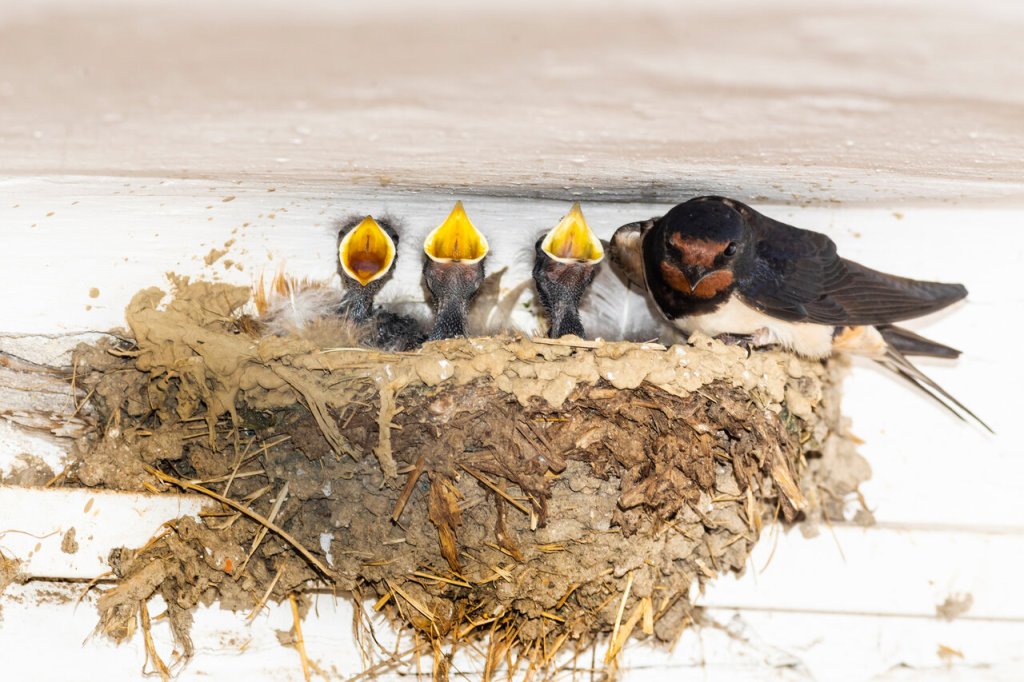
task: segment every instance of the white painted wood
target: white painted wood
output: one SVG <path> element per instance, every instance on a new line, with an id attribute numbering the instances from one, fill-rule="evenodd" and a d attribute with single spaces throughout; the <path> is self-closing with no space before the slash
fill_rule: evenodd
<path id="1" fill-rule="evenodd" d="M 5 673 L 13 679 L 54 680 L 82 679 L 141 680 L 146 656 L 141 635 L 119 646 L 94 631 L 97 621 L 97 589 L 83 595 L 83 586 L 43 582 L 12 586 L 0 599 L 0 656 L 4 661 Z M 275 632 L 289 630 L 293 624 L 289 604 L 271 604 L 249 624 L 243 615 L 215 608 L 199 608 L 192 633 L 197 655 L 185 668 L 177 664 L 178 680 L 223 679 L 241 676 L 257 679 L 296 681 L 303 680 L 298 653 L 281 645 Z M 351 608 L 347 602 L 322 599 L 318 607 L 324 617 L 309 617 L 303 627 L 310 656 L 328 671 L 347 676 L 361 670 L 361 661 L 351 643 Z M 166 621 L 155 620 L 152 631 L 158 652 L 167 665 L 173 664 L 173 641 Z M 164 610 L 158 597 L 148 605 L 154 619 Z M 60 657 L 39 655 L 42 641 L 50 652 L 60 652 Z"/>
<path id="2" fill-rule="evenodd" d="M 12 291 L 41 271 L 49 276 L 35 285 L 33 297 L 10 296 L 0 300 L 0 349 L 19 338 L 4 339 L 1 334 L 74 333 L 123 325 L 123 308 L 134 293 L 145 286 L 168 286 L 163 274 L 169 271 L 248 285 L 260 274 L 282 267 L 295 274 L 323 278 L 333 276 L 334 240 L 329 223 L 350 211 L 393 212 L 408 217 L 407 238 L 400 243 L 399 276 L 386 287 L 382 298 L 427 315 L 419 280 L 419 238 L 445 216 L 453 199 L 443 195 L 345 192 L 314 183 L 268 193 L 264 185 L 187 181 L 84 178 L 58 180 L 21 178 L 4 182 L 20 206 L 0 205 L 0 223 L 8 225 L 24 249 L 0 251 L 0 284 Z M 996 428 L 996 438 L 954 420 L 909 387 L 867 364 L 859 364 L 848 381 L 845 408 L 878 475 L 865 489 L 879 519 L 886 522 L 995 527 L 1020 524 L 1024 516 L 1024 499 L 1005 490 L 1008 479 L 1024 480 L 1024 458 L 1007 429 L 1016 422 L 1016 404 L 1008 387 L 1024 385 L 1024 365 L 1008 361 L 1004 339 L 1015 337 L 1024 325 L 1020 295 L 1006 285 L 1006 275 L 1024 261 L 1024 246 L 1009 238 L 1023 219 L 1021 210 L 899 209 L 833 209 L 760 206 L 764 211 L 799 225 L 824 231 L 837 240 L 841 252 L 872 266 L 918 277 L 945 278 L 967 282 L 972 294 L 966 303 L 908 326 L 965 350 L 958 362 L 924 361 L 921 366 Z M 487 266 L 493 271 L 507 264 L 509 287 L 530 276 L 529 236 L 558 220 L 566 202 L 497 200 L 480 197 L 466 201 L 472 218 L 490 237 L 494 251 Z M 583 207 L 596 232 L 606 237 L 621 223 L 663 211 L 667 205 L 588 203 Z M 202 258 L 232 240 L 225 254 L 208 266 Z M 529 330 L 533 318 L 521 310 L 516 321 Z M 922 435 L 927 435 L 927 458 L 920 457 Z M 228 260 L 241 264 L 243 270 L 223 267 Z M 87 260 L 77 257 L 85 248 L 95 255 Z M 948 504 L 951 494 L 966 503 Z"/>
<path id="3" fill-rule="evenodd" d="M 27 577 L 88 580 L 109 572 L 108 555 L 116 547 L 140 547 L 159 531 L 163 522 L 184 516 L 196 516 L 207 502 L 202 497 L 171 494 L 141 495 L 89 489 L 43 489 L 0 486 L 0 551 L 8 558 L 22 561 L 19 571 Z M 71 530 L 78 550 L 72 552 L 62 549 L 63 537 Z"/>
<path id="4" fill-rule="evenodd" d="M 1021 365 L 1008 361 L 1003 341 L 1020 331 L 1021 316 L 1000 316 L 998 310 L 1020 310 L 1020 299 L 1004 278 L 1021 260 L 1023 246 L 1010 236 L 1024 213 L 1013 209 L 899 209 L 900 218 L 890 209 L 759 207 L 781 219 L 830 233 L 843 253 L 875 267 L 915 276 L 963 280 L 973 292 L 966 304 L 913 325 L 917 330 L 962 348 L 966 356 L 956 363 L 926 362 L 927 371 L 997 427 L 996 438 L 958 422 L 897 381 L 867 365 L 857 365 L 848 381 L 844 408 L 876 473 L 863 490 L 880 523 L 868 530 L 843 526 L 809 541 L 794 532 L 781 537 L 768 569 L 712 585 L 702 602 L 714 608 L 740 608 L 751 639 L 770 642 L 736 651 L 729 636 L 714 646 L 718 632 L 706 628 L 684 640 L 670 658 L 635 653 L 638 679 L 657 679 L 667 671 L 700 668 L 709 679 L 738 679 L 761 674 L 784 678 L 867 679 L 875 675 L 914 679 L 900 664 L 957 680 L 981 670 L 997 678 L 1020 664 L 1012 655 L 986 654 L 955 661 L 950 669 L 935 655 L 946 625 L 932 622 L 935 606 L 952 593 L 971 593 L 975 603 L 958 625 L 955 647 L 981 653 L 989 640 L 1010 644 L 1021 630 L 1024 605 L 1013 569 L 1024 557 L 1024 510 L 1014 484 L 1024 476 L 1024 458 L 1007 425 L 1016 423 L 1016 406 L 1009 388 L 1024 381 Z M 14 335 L 0 341 L 0 348 L 28 344 L 24 334 L 56 334 L 47 352 L 59 357 L 61 336 L 117 326 L 129 297 L 142 286 L 166 286 L 165 271 L 245 284 L 283 264 L 294 274 L 328 278 L 333 273 L 331 219 L 352 210 L 377 211 L 385 208 L 410 217 L 400 256 L 404 274 L 384 292 L 390 301 L 422 306 L 416 277 L 419 237 L 445 216 L 453 196 L 343 191 L 322 184 L 304 183 L 267 192 L 266 184 L 106 178 L 18 179 L 3 182 L 18 196 L 18 209 L 0 205 L 0 222 L 11 227 L 25 251 L 0 253 L 0 284 L 11 291 L 39 271 L 47 272 L 34 301 L 12 296 L 0 300 L 0 318 Z M 489 267 L 509 266 L 508 285 L 529 276 L 528 236 L 559 219 L 566 202 L 475 198 L 466 201 L 472 218 L 489 235 L 495 252 Z M 589 203 L 583 207 L 596 232 L 606 237 L 618 224 L 663 211 L 666 205 Z M 308 633 L 322 629 L 330 656 L 356 656 L 347 637 L 349 615 L 329 612 L 307 626 Z M 272 635 L 252 658 L 254 668 L 294 675 L 294 651 L 279 649 Z M 236 621 L 209 621 L 201 614 L 198 625 L 244 642 Z M 773 544 L 766 537 L 751 565 L 760 570 Z M 232 239 L 228 252 L 208 266 L 202 258 Z M 250 661 L 210 652 L 201 660 Z M 115 533 L 100 540 L 110 545 L 127 544 Z M 198 661 L 189 669 L 205 675 L 210 664 Z M 52 517 L 43 534 L 65 524 Z M 844 635 L 849 628 L 864 634 L 864 641 Z M 228 258 L 242 264 L 243 270 L 223 267 Z M 878 641 L 888 642 L 884 656 L 875 651 Z M 100 661 L 87 648 L 83 661 Z M 786 663 L 796 650 L 801 664 Z M 970 225 L 971 240 L 958 237 Z M 24 221 L 23 208 L 37 225 Z M 77 257 L 90 248 L 91 259 Z"/>
<path id="5" fill-rule="evenodd" d="M 766 533 L 750 558 L 748 574 L 739 579 L 727 577 L 712 583 L 699 603 L 716 608 L 753 608 L 761 610 L 929 617 L 936 616 L 936 607 L 952 595 L 971 594 L 972 606 L 964 617 L 985 620 L 1016 622 L 1024 629 L 1024 586 L 1017 585 L 1018 559 L 1024 556 L 1024 529 L 999 533 L 985 533 L 972 530 L 913 530 L 841 525 L 814 538 L 805 538 L 795 531 L 773 537 Z"/>
<path id="6" fill-rule="evenodd" d="M 52 471 L 62 469 L 67 459 L 67 446 L 32 430 L 22 428 L 6 419 L 0 419 L 0 476 L 6 478 L 28 466 L 33 461 L 41 461 Z M 26 455 L 31 455 L 32 460 L 27 460 Z"/>
<path id="7" fill-rule="evenodd" d="M 1018 624 L 963 619 L 949 622 L 923 618 L 882 617 L 798 611 L 760 611 L 747 608 L 742 610 L 710 609 L 707 615 L 714 625 L 687 631 L 670 655 L 640 647 L 627 653 L 625 682 L 654 682 L 664 680 L 697 678 L 716 681 L 775 680 L 823 680 L 845 682 L 868 680 L 898 681 L 1019 681 L 1024 665 L 1024 629 Z"/>
<path id="8" fill-rule="evenodd" d="M 776 202 L 967 200 L 1024 197 L 1019 169 L 1024 150 L 1020 127 L 1024 97 L 1019 66 L 1024 60 L 1024 10 L 1017 0 L 960 2 L 861 0 L 692 1 L 646 0 L 631 2 L 512 0 L 386 4 L 363 0 L 137 2 L 133 0 L 5 0 L 0 9 L 0 169 L 16 174 L 94 174 L 173 177 L 262 178 L 271 183 L 314 178 L 340 186 L 474 189 L 478 193 L 562 195 L 566 186 L 593 197 L 673 199 L 677 194 L 718 192 Z"/>
<path id="9" fill-rule="evenodd" d="M 777 218 L 831 234 L 846 257 L 909 276 L 965 281 L 972 293 L 967 303 L 911 326 L 966 351 L 960 362 L 922 362 L 923 368 L 997 428 L 994 438 L 948 417 L 918 394 L 866 364 L 858 364 L 846 384 L 845 408 L 875 474 L 862 490 L 880 523 L 866 530 L 843 526 L 810 541 L 793 532 L 781 538 L 768 568 L 718 582 L 702 599 L 721 626 L 687 632 L 671 656 L 641 647 L 628 651 L 626 680 L 1016 680 L 1024 678 L 1022 596 L 1014 570 L 1024 559 L 1024 453 L 1015 434 L 1024 372 L 1014 345 L 1024 328 L 1024 299 L 1013 282 L 1024 262 L 1020 62 L 1024 62 L 1024 5 L 1014 0 L 963 3 L 800 0 L 680 3 L 649 0 L 624 6 L 590 2 L 404 3 L 400 13 L 380 3 L 111 0 L 14 0 L 0 3 L 0 347 L 35 361 L 66 362 L 73 343 L 122 324 L 123 305 L 142 286 L 165 286 L 165 271 L 244 284 L 283 265 L 294 274 L 328 278 L 334 273 L 331 220 L 348 212 L 391 209 L 410 218 L 400 256 L 410 277 L 387 286 L 386 299 L 422 313 L 416 237 L 438 224 L 457 193 L 496 249 L 490 268 L 509 264 L 508 284 L 529 275 L 531 235 L 552 225 L 577 198 L 599 235 L 696 193 L 725 193 L 753 202 Z M 95 624 L 94 593 L 79 607 L 54 599 L 67 585 L 43 582 L 10 587 L 0 598 L 0 660 L 11 679 L 138 679 L 144 657 L 140 638 L 118 648 L 88 634 Z M 52 505 L 50 492 L 20 491 L 17 505 L 0 489 L 0 531 L 18 525 L 46 538 L 0 534 L 1 551 L 17 553 L 37 573 L 93 577 L 109 546 L 144 542 L 167 512 L 127 496 L 102 497 L 103 519 L 121 519 L 124 530 L 84 513 L 84 500 Z M 301 680 L 296 653 L 279 645 L 273 630 L 291 627 L 287 607 L 273 606 L 251 626 L 218 608 L 199 611 L 194 633 L 200 652 L 179 679 Z M 312 657 L 336 678 L 356 669 L 348 604 L 323 600 L 304 626 Z M 0 421 L 0 472 L 8 472 L 19 454 L 31 451 L 58 469 L 62 446 Z M 956 591 L 973 595 L 972 609 L 952 624 L 932 618 L 935 605 Z M 77 556 L 53 552 L 53 541 L 70 525 L 94 530 Z M 766 537 L 751 564 L 760 570 L 772 545 Z M 155 632 L 162 652 L 171 651 L 165 626 Z M 532 318 L 521 310 L 516 322 L 529 329 Z"/>
<path id="10" fill-rule="evenodd" d="M 754 679 L 784 682 L 815 679 L 835 681 L 894 680 L 1018 680 L 1024 665 L 1024 629 L 1019 624 L 966 618 L 950 622 L 918 617 L 833 614 L 795 610 L 779 611 L 716 609 L 709 609 L 705 626 L 686 630 L 672 651 L 640 644 L 627 650 L 623 659 L 623 682 L 652 682 L 697 676 L 710 682 L 729 682 Z M 51 583 L 12 586 L 0 600 L 0 653 L 7 674 L 43 681 L 68 679 L 69 671 L 101 671 L 105 679 L 139 679 L 145 656 L 140 636 L 118 647 L 92 631 L 96 623 L 95 589 L 74 609 L 73 605 L 82 595 L 82 586 Z M 175 678 L 184 681 L 232 677 L 297 681 L 303 679 L 296 651 L 281 645 L 275 632 L 290 630 L 292 622 L 288 604 L 271 604 L 249 624 L 244 616 L 214 608 L 199 608 L 192 633 L 197 655 Z M 343 679 L 361 670 L 362 663 L 350 640 L 352 609 L 347 601 L 320 595 L 302 625 L 308 656 L 333 679 Z M 154 639 L 163 661 L 173 662 L 173 644 L 165 622 L 154 622 Z M 460 655 L 455 661 L 453 679 L 476 679 L 480 668 Z M 590 652 L 579 657 L 577 678 L 589 679 Z M 61 659 L 40 659 L 37 647 L 44 640 L 50 651 L 61 652 Z M 394 647 L 394 639 L 378 620 L 376 631 L 384 646 Z M 414 663 L 403 674 L 383 674 L 382 680 L 410 679 L 417 669 Z M 150 605 L 152 617 L 163 611 L 157 598 Z M 604 654 L 603 645 L 593 653 L 598 662 Z M 419 669 L 428 674 L 430 663 L 426 659 Z M 411 644 L 407 639 L 398 649 L 403 651 Z"/>

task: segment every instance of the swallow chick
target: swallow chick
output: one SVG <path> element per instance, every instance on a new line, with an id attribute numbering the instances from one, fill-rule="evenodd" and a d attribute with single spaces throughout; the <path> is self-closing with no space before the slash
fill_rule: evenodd
<path id="1" fill-rule="evenodd" d="M 597 267 L 604 257 L 604 247 L 589 227 L 577 202 L 560 222 L 536 242 L 533 275 L 538 296 L 547 314 L 549 322 L 548 337 L 557 338 L 569 334 L 584 338 L 585 332 L 579 313 L 580 300 L 597 273 Z"/>
<path id="2" fill-rule="evenodd" d="M 425 258 L 423 272 L 425 284 L 432 298 L 435 315 L 435 324 L 427 340 L 436 340 L 466 335 L 466 322 L 470 303 L 484 282 L 484 259 L 489 251 L 487 239 L 471 222 L 459 200 L 444 222 L 428 234 L 424 243 Z"/>
<path id="3" fill-rule="evenodd" d="M 422 343 L 424 336 L 415 320 L 392 312 L 375 305 L 374 298 L 391 276 L 396 266 L 399 235 L 393 220 L 388 218 L 375 219 L 371 216 L 352 218 L 341 225 L 338 236 L 338 267 L 345 292 L 339 307 L 340 314 L 358 324 L 369 326 L 372 330 L 370 337 L 372 345 L 388 350 L 404 351 L 414 348 Z"/>
<path id="4" fill-rule="evenodd" d="M 968 293 L 962 284 L 919 281 L 879 272 L 838 256 L 835 243 L 825 235 L 778 222 L 735 200 L 707 195 L 679 204 L 663 216 L 623 226 L 613 236 L 609 251 L 612 262 L 632 282 L 645 289 L 662 314 L 685 333 L 701 332 L 710 336 L 729 335 L 749 336 L 754 346 L 778 345 L 809 358 L 824 358 L 838 351 L 868 356 L 915 384 L 960 418 L 970 417 L 991 432 L 984 422 L 907 360 L 906 355 L 957 358 L 961 352 L 898 327 L 894 323 L 936 312 L 964 298 Z"/>

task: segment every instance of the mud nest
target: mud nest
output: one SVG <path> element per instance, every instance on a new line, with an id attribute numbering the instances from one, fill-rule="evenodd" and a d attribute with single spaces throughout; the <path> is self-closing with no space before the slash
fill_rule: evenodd
<path id="1" fill-rule="evenodd" d="M 809 362 L 779 351 L 752 352 L 700 336 L 675 346 L 497 337 L 435 342 L 412 354 L 389 354 L 329 341 L 347 338 L 340 322 L 328 320 L 294 335 L 268 336 L 243 312 L 250 292 L 236 287 L 201 283 L 181 286 L 166 306 L 162 290 L 140 291 L 126 312 L 130 330 L 125 343 L 79 348 L 75 380 L 89 392 L 96 430 L 67 474 L 67 484 L 132 490 L 200 492 L 213 503 L 199 520 L 182 517 L 143 548 L 118 550 L 110 559 L 119 584 L 100 599 L 103 630 L 116 637 L 130 636 L 150 595 L 162 594 L 183 659 L 192 652 L 187 628 L 194 605 L 215 602 L 237 610 L 315 590 L 342 592 L 385 613 L 398 625 L 415 629 L 442 673 L 446 651 L 467 641 L 484 640 L 484 672 L 493 672 L 511 650 L 529 656 L 530 670 L 554 670 L 560 652 L 585 647 L 610 634 L 609 661 L 631 635 L 671 642 L 693 618 L 693 590 L 723 572 L 741 572 L 765 524 L 842 517 L 844 500 L 869 473 L 847 435 L 838 408 L 842 361 Z"/>

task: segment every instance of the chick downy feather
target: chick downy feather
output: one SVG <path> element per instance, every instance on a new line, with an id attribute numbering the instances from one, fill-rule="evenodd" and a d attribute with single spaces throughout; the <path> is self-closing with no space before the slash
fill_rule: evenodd
<path id="1" fill-rule="evenodd" d="M 507 266 L 488 275 L 471 305 L 467 322 L 467 329 L 471 335 L 493 335 L 498 333 L 515 331 L 517 326 L 513 317 L 520 299 L 533 280 L 524 280 L 509 289 L 502 286 L 503 279 L 509 270 Z"/>
<path id="2" fill-rule="evenodd" d="M 600 264 L 598 272 L 590 288 L 581 301 L 580 316 L 588 337 L 610 340 L 643 341 L 658 339 L 672 344 L 679 336 L 674 329 L 665 323 L 645 294 L 630 285 L 605 261 Z"/>
<path id="3" fill-rule="evenodd" d="M 254 285 L 252 300 L 264 335 L 301 337 L 319 346 L 358 346 L 364 341 L 368 330 L 339 316 L 337 312 L 343 297 L 343 292 L 326 282 L 290 276 L 279 270 L 267 283 L 262 275 Z"/>

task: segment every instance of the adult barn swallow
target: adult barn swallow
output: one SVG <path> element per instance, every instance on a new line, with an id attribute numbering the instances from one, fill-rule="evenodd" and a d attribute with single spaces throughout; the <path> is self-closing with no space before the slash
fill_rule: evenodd
<path id="1" fill-rule="evenodd" d="M 612 237 L 610 257 L 630 281 L 646 289 L 659 310 L 677 327 L 688 333 L 750 336 L 754 346 L 777 344 L 809 358 L 823 358 L 839 351 L 868 356 L 914 383 L 961 418 L 968 415 L 987 429 L 991 428 L 907 360 L 906 354 L 956 358 L 961 352 L 898 327 L 894 323 L 935 312 L 964 298 L 968 293 L 962 284 L 919 281 L 879 272 L 838 256 L 835 243 L 823 234 L 791 226 L 772 219 L 739 202 L 723 197 L 705 196 L 677 205 L 662 217 L 623 226 Z"/>
<path id="2" fill-rule="evenodd" d="M 389 218 L 375 219 L 371 216 L 350 218 L 341 225 L 338 236 L 339 271 L 345 291 L 339 312 L 354 322 L 373 326 L 374 332 L 371 336 L 373 345 L 389 350 L 408 350 L 421 344 L 425 337 L 414 320 L 374 305 L 374 298 L 393 273 L 397 259 L 398 231 L 394 220 Z"/>
<path id="3" fill-rule="evenodd" d="M 604 249 L 600 241 L 590 229 L 577 202 L 558 224 L 536 242 L 533 275 L 539 298 L 548 315 L 549 323 L 548 336 L 554 339 L 567 334 L 583 337 L 585 333 L 579 314 L 580 299 L 595 277 L 597 267 L 604 257 Z"/>
<path id="4" fill-rule="evenodd" d="M 424 280 L 433 300 L 435 315 L 435 325 L 429 336 L 429 341 L 466 335 L 466 321 L 470 302 L 484 281 L 484 259 L 489 251 L 487 239 L 470 221 L 460 200 L 443 223 L 429 233 L 424 242 L 425 261 L 423 271 Z"/>

